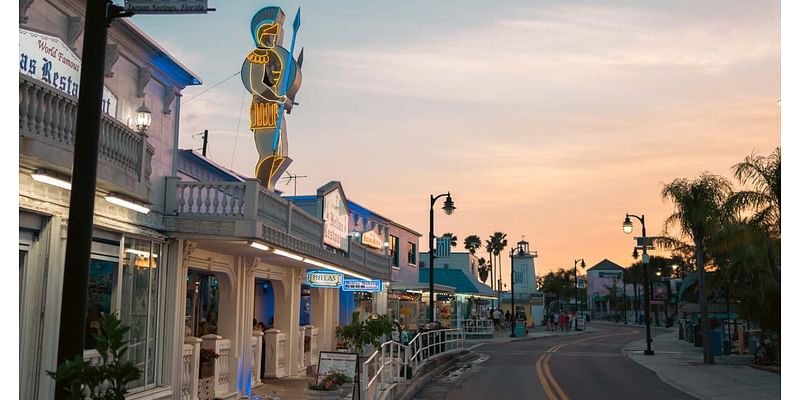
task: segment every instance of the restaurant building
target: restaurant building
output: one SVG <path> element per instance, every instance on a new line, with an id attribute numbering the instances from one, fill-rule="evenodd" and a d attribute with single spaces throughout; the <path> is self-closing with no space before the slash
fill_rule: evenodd
<path id="1" fill-rule="evenodd" d="M 183 343 L 183 323 L 176 324 L 176 316 L 184 311 L 177 304 L 184 294 L 175 288 L 181 245 L 166 235 L 163 214 L 167 177 L 175 175 L 181 92 L 186 86 L 200 84 L 200 79 L 129 21 L 119 18 L 110 25 L 107 44 L 94 218 L 74 223 L 93 223 L 85 348 L 84 356 L 91 361 L 99 359 L 91 333 L 98 333 L 101 313 L 115 312 L 129 328 L 127 358 L 142 370 L 141 378 L 129 384 L 131 399 L 175 398 L 180 392 Z M 40 1 L 21 1 L 19 12 L 19 281 L 20 303 L 19 309 L 20 399 L 53 399 L 55 385 L 45 372 L 56 369 L 64 262 L 75 130 L 86 2 L 74 0 Z M 144 104 L 149 110 L 149 126 L 137 126 L 137 113 Z"/>

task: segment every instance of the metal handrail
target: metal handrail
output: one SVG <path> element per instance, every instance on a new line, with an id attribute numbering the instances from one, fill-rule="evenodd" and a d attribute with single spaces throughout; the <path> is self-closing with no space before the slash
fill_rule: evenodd
<path id="1" fill-rule="evenodd" d="M 375 397 L 370 396 L 370 392 L 377 387 L 381 391 L 385 383 L 397 383 L 406 378 L 409 371 L 413 377 L 428 361 L 464 348 L 465 332 L 461 329 L 442 329 L 419 333 L 406 345 L 392 341 L 384 342 L 363 364 L 362 373 L 363 397 L 369 399 L 377 397 L 377 392 Z"/>

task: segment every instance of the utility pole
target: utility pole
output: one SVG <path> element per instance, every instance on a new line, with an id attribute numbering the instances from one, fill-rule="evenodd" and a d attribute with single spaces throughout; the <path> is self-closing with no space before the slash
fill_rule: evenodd
<path id="1" fill-rule="evenodd" d="M 202 155 L 205 157 L 207 155 L 208 135 L 208 130 L 204 130 L 203 134 L 203 138 Z"/>
<path id="2" fill-rule="evenodd" d="M 83 355 L 87 309 L 88 281 L 95 199 L 101 108 L 104 78 L 104 70 L 108 27 L 114 18 L 130 16 L 110 1 L 94 1 L 86 2 L 86 17 L 82 50 L 81 77 L 76 124 L 76 132 L 73 162 L 63 284 L 61 303 L 57 365 Z M 65 399 L 67 383 L 62 381 L 56 384 L 55 399 Z"/>

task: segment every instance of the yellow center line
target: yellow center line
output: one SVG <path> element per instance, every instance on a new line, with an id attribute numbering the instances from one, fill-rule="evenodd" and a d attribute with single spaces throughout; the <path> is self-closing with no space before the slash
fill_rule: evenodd
<path id="1" fill-rule="evenodd" d="M 549 364 L 550 358 L 552 357 L 552 353 L 547 355 L 543 362 L 543 366 L 546 377 L 550 380 L 550 382 L 555 389 L 557 393 L 558 393 L 562 400 L 568 400 L 569 398 L 553 376 Z"/>
<path id="2" fill-rule="evenodd" d="M 543 372 L 542 367 L 542 362 L 545 356 L 543 355 L 537 360 L 536 365 L 536 372 L 539 379 L 541 383 L 548 400 L 559 400 L 553 393 L 549 386 L 548 381 Z"/>
<path id="3" fill-rule="evenodd" d="M 596 336 L 591 336 L 587 338 L 577 340 L 553 346 L 549 349 L 537 359 L 536 366 L 537 376 L 542 385 L 548 400 L 569 400 L 569 398 L 552 374 L 549 364 L 552 354 L 558 351 L 564 346 L 571 344 L 583 343 L 592 340 L 609 337 L 628 335 L 638 332 L 635 330 L 631 330 L 626 332 Z"/>

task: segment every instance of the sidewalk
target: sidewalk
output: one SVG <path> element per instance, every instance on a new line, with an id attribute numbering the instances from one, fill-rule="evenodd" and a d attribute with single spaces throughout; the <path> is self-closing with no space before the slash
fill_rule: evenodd
<path id="1" fill-rule="evenodd" d="M 700 399 L 725 399 L 735 400 L 758 399 L 780 399 L 781 375 L 760 370 L 748 366 L 752 356 L 727 355 L 714 357 L 716 364 L 709 366 L 703 364 L 702 347 L 696 347 L 690 343 L 678 339 L 675 332 L 654 337 L 652 345 L 655 355 L 646 357 L 643 353 L 646 344 L 644 339 L 632 342 L 623 348 L 623 354 L 635 362 L 653 371 L 663 381 L 680 390 Z"/>
<path id="2" fill-rule="evenodd" d="M 587 325 L 585 330 L 579 331 L 568 331 L 564 332 L 558 331 L 548 331 L 538 327 L 534 330 L 529 329 L 528 334 L 524 337 L 510 337 L 510 332 L 499 333 L 495 333 L 494 337 L 490 338 L 481 338 L 467 339 L 465 342 L 465 348 L 470 349 L 475 345 L 483 343 L 487 344 L 506 343 L 514 341 L 535 339 L 556 336 L 568 336 L 579 335 L 585 333 L 597 332 L 597 329 Z"/>
<path id="3" fill-rule="evenodd" d="M 276 396 L 282 400 L 305 399 L 304 392 L 309 382 L 314 378 L 310 377 L 298 378 L 268 379 L 263 380 L 264 384 L 252 390 L 252 397 L 254 400 L 257 396 L 266 399 L 268 395 Z"/>

